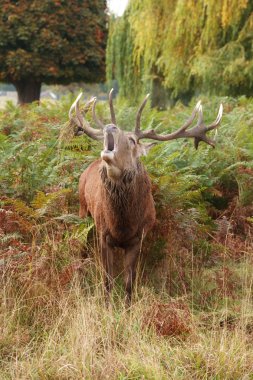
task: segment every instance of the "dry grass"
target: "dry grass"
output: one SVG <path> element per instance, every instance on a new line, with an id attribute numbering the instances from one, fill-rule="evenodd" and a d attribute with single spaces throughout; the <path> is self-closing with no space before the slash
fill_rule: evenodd
<path id="1" fill-rule="evenodd" d="M 24 248 L 25 256 L 16 258 L 16 251 L 10 252 L 8 246 L 12 241 L 2 242 L 5 261 L 1 266 L 0 362 L 1 380 L 32 379 L 36 380 L 99 379 L 119 380 L 128 379 L 171 379 L 175 380 L 202 379 L 253 379 L 253 317 L 252 288 L 253 276 L 252 241 L 250 233 L 245 241 L 235 245 L 235 235 L 228 232 L 224 239 L 215 234 L 212 243 L 212 263 L 182 246 L 179 239 L 172 234 L 168 245 L 173 247 L 174 255 L 169 248 L 164 257 L 152 271 L 147 267 L 140 273 L 132 307 L 125 310 L 121 281 L 116 281 L 112 302 L 109 308 L 105 306 L 101 271 L 96 260 L 96 250 L 91 247 L 92 255 L 85 259 L 79 258 L 81 243 L 75 240 L 76 230 L 67 234 L 64 224 L 47 221 L 46 226 L 36 227 L 28 250 Z M 13 226 L 2 217 L 2 227 Z"/>
<path id="2" fill-rule="evenodd" d="M 38 276 L 31 275 L 23 268 L 18 272 L 7 266 L 2 272 L 3 280 L 1 292 L 1 314 L 0 357 L 1 379 L 50 379 L 54 380 L 77 379 L 186 379 L 253 379 L 253 317 L 252 298 L 253 264 L 249 251 L 240 262 L 226 262 L 224 268 L 231 264 L 230 272 L 237 275 L 237 283 L 229 295 L 224 279 L 222 291 L 218 285 L 210 296 L 211 307 L 207 310 L 195 301 L 209 284 L 202 284 L 197 277 L 192 280 L 199 284 L 198 288 L 193 286 L 190 292 L 182 297 L 170 299 L 167 292 L 156 293 L 140 281 L 131 310 L 125 310 L 120 284 L 116 284 L 112 303 L 109 308 L 105 307 L 101 275 L 93 259 L 85 260 L 68 283 L 62 286 L 62 272 L 56 269 L 59 264 L 59 257 L 52 253 L 46 267 L 47 271 L 54 273 L 54 281 L 50 282 L 37 271 Z M 221 281 L 214 274 L 217 269 L 206 268 L 200 275 L 209 280 Z M 51 249 L 55 242 L 51 239 Z"/>

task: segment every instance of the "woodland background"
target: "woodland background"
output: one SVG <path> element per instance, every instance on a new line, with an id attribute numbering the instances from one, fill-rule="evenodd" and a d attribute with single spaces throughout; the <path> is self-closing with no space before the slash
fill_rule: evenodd
<path id="1" fill-rule="evenodd" d="M 182 140 L 157 144 L 142 161 L 150 174 L 157 213 L 157 221 L 154 229 L 144 242 L 142 250 L 143 262 L 139 269 L 138 282 L 130 311 L 125 310 L 119 264 L 111 308 L 105 308 L 102 279 L 98 263 L 96 233 L 92 219 L 79 220 L 77 187 L 80 173 L 100 155 L 101 146 L 85 136 L 74 137 L 68 122 L 68 111 L 80 84 L 53 88 L 61 100 L 44 100 L 21 106 L 8 102 L 0 112 L 0 271 L 1 275 L 0 306 L 0 379 L 158 379 L 253 379 L 253 311 L 252 298 L 253 248 L 252 231 L 253 223 L 253 103 L 252 95 L 253 77 L 253 3 L 246 0 L 195 1 L 165 0 L 131 0 L 124 15 L 119 18 L 103 13 L 101 24 L 107 38 L 107 48 L 101 43 L 101 57 L 106 56 L 106 66 L 101 63 L 101 78 L 106 76 L 106 82 L 93 87 L 84 84 L 85 96 L 99 95 L 98 114 L 105 121 L 109 120 L 109 106 L 103 100 L 105 91 L 113 86 L 120 92 L 114 102 L 120 128 L 132 129 L 140 99 L 150 90 L 152 100 L 143 113 L 142 128 L 156 128 L 161 132 L 174 130 L 183 123 L 198 100 L 202 99 L 205 120 L 208 124 L 215 118 L 220 102 L 224 104 L 224 115 L 216 137 L 216 149 L 201 144 L 196 152 L 191 141 Z M 0 79 L 12 83 L 4 77 L 6 65 L 2 57 L 11 50 L 13 58 L 17 51 L 12 32 L 2 21 L 7 12 L 15 12 L 14 2 L 2 1 L 7 8 L 0 12 L 0 28 L 5 31 L 5 45 L 0 41 Z M 65 2 L 47 0 L 46 4 L 56 12 L 56 6 L 63 12 Z M 21 65 L 22 82 L 28 77 L 25 65 Z M 15 71 L 15 59 L 6 69 Z M 55 73 L 54 83 L 62 82 Z M 29 51 L 28 41 L 21 49 Z M 90 3 L 75 1 L 76 6 Z M 22 20 L 17 16 L 17 29 Z M 42 74 L 40 83 L 47 83 Z M 31 65 L 37 79 L 38 73 Z M 100 2 L 101 10 L 106 3 Z M 43 48 L 38 57 L 43 57 Z"/>

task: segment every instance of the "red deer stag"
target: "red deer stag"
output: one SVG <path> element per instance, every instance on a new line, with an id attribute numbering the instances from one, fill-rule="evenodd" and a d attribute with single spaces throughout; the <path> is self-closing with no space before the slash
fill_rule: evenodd
<path id="1" fill-rule="evenodd" d="M 113 276 L 114 247 L 120 247 L 125 251 L 124 262 L 124 275 L 127 305 L 131 300 L 132 289 L 136 275 L 136 266 L 141 248 L 142 240 L 155 223 L 155 209 L 151 189 L 150 179 L 144 167 L 140 161 L 140 157 L 148 151 L 153 144 L 144 144 L 139 141 L 145 138 L 158 141 L 167 141 L 180 138 L 194 138 L 196 149 L 201 140 L 214 147 L 214 141 L 205 134 L 214 129 L 219 125 L 222 115 L 223 108 L 221 104 L 216 121 L 208 126 L 204 125 L 201 102 L 198 102 L 188 121 L 176 131 L 169 134 L 159 135 L 153 130 L 140 130 L 140 123 L 141 115 L 148 98 L 148 94 L 140 107 L 137 114 L 134 132 L 125 132 L 117 126 L 112 99 L 112 89 L 109 94 L 109 102 L 111 117 L 111 124 L 104 125 L 98 118 L 95 110 L 97 98 L 93 98 L 85 105 L 86 111 L 93 102 L 92 109 L 93 118 L 100 129 L 92 128 L 79 109 L 79 102 L 82 95 L 81 93 L 71 107 L 69 114 L 70 119 L 78 126 L 77 136 L 83 133 L 96 140 L 103 140 L 104 148 L 101 153 L 101 158 L 92 163 L 81 175 L 79 185 L 80 209 L 80 217 L 85 218 L 89 213 L 94 218 L 101 245 L 101 257 L 105 275 L 105 286 L 108 296 L 112 288 Z M 198 112 L 198 120 L 196 126 L 189 128 Z M 75 109 L 75 116 L 71 115 Z"/>

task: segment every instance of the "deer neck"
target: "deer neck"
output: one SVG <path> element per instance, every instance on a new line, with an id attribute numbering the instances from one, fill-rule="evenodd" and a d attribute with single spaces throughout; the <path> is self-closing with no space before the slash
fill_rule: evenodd
<path id="1" fill-rule="evenodd" d="M 136 195 L 138 184 L 143 173 L 144 169 L 141 163 L 139 161 L 134 168 L 125 169 L 122 173 L 119 179 L 115 180 L 109 177 L 105 166 L 101 166 L 100 172 L 101 178 L 105 192 L 107 198 L 111 206 L 115 206 L 117 209 L 120 205 L 121 210 L 122 209 L 128 208 L 130 203 Z"/>
<path id="2" fill-rule="evenodd" d="M 137 168 L 125 170 L 120 179 L 117 181 L 110 179 L 107 174 L 106 168 L 101 167 L 101 178 L 103 186 L 101 187 L 103 202 L 103 216 L 111 236 L 114 240 L 120 244 L 123 242 L 133 238 L 138 232 L 142 223 L 143 216 L 145 212 L 147 195 L 150 190 L 146 172 L 142 164 L 138 163 Z"/>

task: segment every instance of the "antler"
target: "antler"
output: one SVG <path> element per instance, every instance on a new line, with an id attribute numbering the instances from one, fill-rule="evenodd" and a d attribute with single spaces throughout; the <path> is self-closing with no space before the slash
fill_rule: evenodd
<path id="1" fill-rule="evenodd" d="M 94 101 L 92 108 L 92 113 L 93 119 L 95 122 L 100 128 L 101 129 L 103 130 L 104 126 L 105 126 L 98 118 L 96 114 L 95 108 L 96 106 L 97 99 L 95 96 Z"/>
<path id="2" fill-rule="evenodd" d="M 86 134 L 93 139 L 98 140 L 104 139 L 103 138 L 103 134 L 102 132 L 91 127 L 89 123 L 83 116 L 79 108 L 79 103 L 80 99 L 82 96 L 82 91 L 77 97 L 73 104 L 71 106 L 69 112 L 69 119 L 74 121 L 78 126 L 78 131 L 77 129 L 76 135 Z M 85 104 L 84 109 L 87 113 L 87 111 L 92 103 L 94 108 L 94 103 L 96 99 L 96 98 L 93 97 Z M 76 117 L 73 118 L 72 113 L 74 109 Z"/>
<path id="3" fill-rule="evenodd" d="M 69 119 L 74 121 L 78 126 L 78 129 L 76 135 L 86 134 L 90 137 L 96 140 L 100 140 L 103 139 L 103 130 L 105 126 L 100 119 L 96 116 L 96 106 L 97 98 L 95 97 L 92 98 L 85 104 L 84 109 L 86 113 L 92 103 L 92 113 L 93 119 L 98 126 L 99 126 L 102 131 L 97 130 L 91 127 L 88 121 L 84 119 L 84 118 L 79 108 L 79 102 L 82 95 L 82 91 L 71 106 L 69 112 Z M 113 92 L 113 87 L 109 93 L 109 103 L 111 116 L 111 120 L 114 125 L 116 125 L 116 119 L 113 104 L 112 96 Z M 72 113 L 75 108 L 76 117 L 73 119 Z"/>
<path id="4" fill-rule="evenodd" d="M 112 96 L 114 89 L 112 88 L 109 93 L 109 103 L 111 116 L 111 120 L 112 124 L 116 125 L 116 119 L 113 105 L 113 101 Z M 93 104 L 92 111 L 93 119 L 100 128 L 103 129 L 105 126 L 99 118 L 97 117 L 95 108 L 96 106 L 97 98 L 93 98 L 95 99 Z"/>
<path id="5" fill-rule="evenodd" d="M 112 124 L 116 125 L 116 120 L 113 104 L 113 97 L 112 97 L 114 89 L 112 88 L 109 93 L 109 102 L 111 117 Z"/>
<path id="6" fill-rule="evenodd" d="M 197 150 L 200 140 L 205 142 L 215 148 L 215 141 L 209 138 L 206 133 L 213 129 L 217 128 L 221 120 L 223 112 L 223 106 L 224 105 L 220 104 L 219 111 L 216 119 L 213 123 L 208 126 L 205 125 L 203 121 L 203 113 L 202 108 L 201 101 L 198 102 L 193 111 L 190 117 L 183 126 L 174 132 L 164 135 L 160 135 L 155 132 L 155 130 L 141 131 L 140 128 L 140 119 L 141 113 L 148 99 L 148 95 L 147 95 L 138 111 L 136 121 L 135 133 L 138 139 L 139 140 L 145 138 L 147 138 L 159 141 L 167 141 L 180 138 L 194 138 L 194 145 Z M 190 129 L 188 129 L 192 123 L 197 113 L 199 114 L 198 120 L 196 126 Z"/>
<path id="7" fill-rule="evenodd" d="M 136 119 L 135 133 L 137 136 L 141 133 L 140 128 L 140 121 L 142 112 L 145 106 L 150 95 L 151 94 L 147 94 L 140 107 L 137 114 Z"/>

